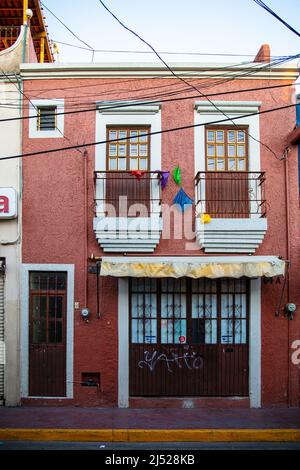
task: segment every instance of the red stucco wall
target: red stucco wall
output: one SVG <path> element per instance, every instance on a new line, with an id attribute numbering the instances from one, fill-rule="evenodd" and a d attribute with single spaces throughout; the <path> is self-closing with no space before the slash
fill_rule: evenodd
<path id="1" fill-rule="evenodd" d="M 82 155 L 75 150 L 29 157 L 23 160 L 24 190 L 23 195 L 23 263 L 75 263 L 75 301 L 84 307 L 85 263 L 84 256 L 85 230 L 84 207 L 84 164 Z M 75 310 L 74 378 L 75 404 L 117 404 L 117 359 L 118 355 L 117 300 L 117 281 L 109 278 L 102 280 L 102 318 L 96 319 L 96 280 L 94 275 L 88 274 L 88 304 L 92 313 L 90 322 L 86 325 L 80 317 L 79 310 Z M 262 284 L 262 406 L 299 404 L 299 369 L 290 363 L 290 345 L 293 339 L 300 339 L 299 313 L 290 323 L 284 316 L 275 317 L 282 287 L 282 279 L 280 284 Z M 299 275 L 299 223 L 297 157 L 296 148 L 291 149 L 288 157 L 290 256 L 287 247 L 286 205 L 285 192 L 285 162 L 276 159 L 265 147 L 261 146 L 261 169 L 267 172 L 266 197 L 268 204 L 268 232 L 256 255 L 278 255 L 286 259 L 289 255 L 292 262 L 290 274 L 290 301 L 300 304 Z M 113 79 L 62 79 L 25 81 L 25 93 L 31 98 L 65 98 L 65 111 L 78 100 L 82 101 L 82 108 L 95 107 L 95 101 L 114 99 L 125 100 L 167 92 L 168 88 L 153 88 L 171 84 L 170 91 L 183 86 L 179 83 L 174 87 L 174 80 L 156 79 L 143 80 Z M 194 192 L 194 129 L 162 134 L 162 169 L 171 170 L 178 163 L 181 167 L 183 188 L 192 196 Z M 24 119 L 23 140 L 23 152 L 44 150 L 98 140 L 95 131 L 96 111 L 65 116 L 65 136 L 69 139 L 28 139 L 28 121 Z M 295 125 L 295 108 L 260 116 L 261 141 L 271 147 L 278 156 L 282 155 L 286 138 Z M 295 90 L 291 87 L 221 96 L 216 96 L 215 100 L 258 101 L 263 102 L 261 110 L 285 105 L 291 102 Z M 162 128 L 190 125 L 194 123 L 193 103 L 200 98 L 162 104 Z M 94 147 L 88 147 L 88 252 L 101 257 L 101 250 L 95 238 L 92 226 L 93 212 L 93 176 L 95 151 Z M 206 93 L 277 85 L 280 81 L 264 80 L 236 80 L 205 89 Z M 161 240 L 155 252 L 160 255 L 185 254 L 185 240 L 171 240 Z M 80 386 L 81 372 L 101 372 L 101 391 L 99 395 L 93 390 Z M 164 193 L 163 202 L 170 204 L 178 188 L 171 181 Z M 194 254 L 203 255 L 198 249 Z M 285 294 L 283 301 L 288 301 Z"/>

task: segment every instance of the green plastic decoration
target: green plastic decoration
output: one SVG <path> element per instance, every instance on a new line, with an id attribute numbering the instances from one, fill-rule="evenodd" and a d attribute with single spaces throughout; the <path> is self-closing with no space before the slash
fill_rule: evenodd
<path id="1" fill-rule="evenodd" d="M 181 184 L 181 171 L 179 166 L 177 165 L 174 170 L 173 174 L 173 178 L 175 183 L 180 186 Z"/>

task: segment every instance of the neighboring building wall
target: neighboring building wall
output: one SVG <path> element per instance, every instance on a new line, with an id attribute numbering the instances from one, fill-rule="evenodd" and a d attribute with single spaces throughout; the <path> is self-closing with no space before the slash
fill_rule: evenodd
<path id="1" fill-rule="evenodd" d="M 80 316 L 80 308 L 85 307 L 85 235 L 86 225 L 84 209 L 84 156 L 75 150 L 29 157 L 24 162 L 23 262 L 31 264 L 75 264 L 74 357 L 74 404 L 87 405 L 115 405 L 118 400 L 118 334 L 122 335 L 122 331 L 118 331 L 118 280 L 113 278 L 100 279 L 101 297 L 101 318 L 96 319 L 96 277 L 88 273 L 88 306 L 92 311 L 89 323 L 85 323 Z M 262 283 L 261 305 L 262 369 L 262 406 L 296 404 L 299 399 L 299 370 L 290 373 L 291 334 L 296 337 L 299 332 L 299 314 L 294 321 L 289 321 L 283 316 L 275 317 L 283 283 Z M 97 100 L 130 100 L 157 93 L 161 85 L 163 92 L 174 91 L 174 79 L 169 80 L 158 78 L 129 81 L 125 73 L 123 77 L 98 79 L 70 78 L 46 80 L 25 80 L 26 95 L 48 99 L 64 99 L 65 110 L 73 109 L 72 105 L 79 100 L 84 100 L 84 108 L 94 107 Z M 268 229 L 264 240 L 255 255 L 275 255 L 287 259 L 291 256 L 294 264 L 290 300 L 300 305 L 298 260 L 293 261 L 299 249 L 298 238 L 291 238 L 291 254 L 287 247 L 285 179 L 285 163 L 274 157 L 264 146 L 260 145 L 261 170 L 266 172 L 266 197 L 268 204 Z M 199 136 L 197 128 L 162 134 L 162 170 L 171 170 L 180 163 L 182 174 L 182 187 L 193 198 L 195 173 L 194 142 Z M 96 132 L 97 112 L 64 115 L 64 133 L 68 138 L 41 139 L 29 139 L 29 121 L 24 121 L 23 150 L 33 152 L 85 142 L 100 140 Z M 259 116 L 260 139 L 279 156 L 283 154 L 285 138 L 293 128 L 295 120 L 295 108 Z M 161 104 L 162 128 L 193 125 L 195 117 L 194 104 L 198 98 Z M 231 100 L 261 102 L 261 111 L 291 103 L 294 91 L 292 87 L 262 90 L 232 95 Z M 100 257 L 102 253 L 93 230 L 95 147 L 87 147 L 88 171 L 88 256 L 92 253 Z M 222 83 L 222 87 L 208 87 L 209 92 L 214 93 L 240 89 L 263 87 L 280 84 L 277 80 L 243 79 Z M 171 239 L 161 239 L 154 255 L 186 255 L 186 239 Z M 100 396 L 96 389 L 80 386 L 81 372 L 101 372 L 101 387 Z M 289 200 L 293 230 L 298 231 L 298 192 L 290 183 Z M 291 150 L 289 157 L 289 181 L 296 184 L 296 150 Z M 179 188 L 171 180 L 163 195 L 163 202 L 170 204 Z M 204 256 L 200 248 L 194 248 L 188 255 Z M 214 98 L 219 101 L 230 99 L 221 95 Z M 127 92 L 123 93 L 120 89 L 126 88 Z M 285 293 L 283 303 L 288 300 Z"/>
<path id="2" fill-rule="evenodd" d="M 21 201 L 20 197 L 21 185 L 19 176 L 21 169 L 21 162 L 19 158 L 0 162 L 0 187 L 11 187 L 16 190 L 18 197 L 18 218 L 9 220 L 0 220 L 0 257 L 6 258 L 5 291 L 4 313 L 5 321 L 4 325 L 5 331 L 6 360 L 4 381 L 5 383 L 5 404 L 13 406 L 19 404 L 19 378 L 20 374 L 19 341 L 19 294 L 20 282 L 19 271 L 21 259 L 21 236 L 20 232 L 21 210 Z M 11 155 L 17 155 L 21 153 L 21 122 L 17 120 L 9 122 L 1 122 L 0 157 Z M 7 103 L 7 107 L 0 107 L 0 120 L 12 117 L 20 117 L 19 104 L 19 96 L 18 89 L 19 83 L 15 80 L 11 83 L 2 78 L 0 82 L 1 103 Z M 13 105 L 17 107 L 9 108 Z"/>

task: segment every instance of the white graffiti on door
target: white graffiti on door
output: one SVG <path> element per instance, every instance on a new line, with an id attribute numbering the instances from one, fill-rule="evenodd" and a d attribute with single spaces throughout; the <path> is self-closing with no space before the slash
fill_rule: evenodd
<path id="1" fill-rule="evenodd" d="M 203 367 L 203 359 L 201 356 L 197 356 L 195 352 L 190 353 L 185 353 L 182 355 L 173 352 L 168 355 L 155 350 L 151 351 L 145 350 L 144 353 L 144 359 L 138 362 L 138 367 L 143 369 L 146 365 L 151 372 L 155 371 L 156 365 L 160 362 L 164 362 L 167 368 L 167 371 L 172 373 L 175 366 L 179 368 L 179 369 L 186 368 L 190 370 L 195 370 L 199 369 Z"/>

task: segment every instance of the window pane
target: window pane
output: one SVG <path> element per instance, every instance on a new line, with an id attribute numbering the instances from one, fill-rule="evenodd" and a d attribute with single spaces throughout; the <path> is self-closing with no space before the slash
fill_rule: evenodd
<path id="1" fill-rule="evenodd" d="M 245 146 L 243 145 L 238 145 L 237 148 L 237 153 L 239 157 L 244 157 L 245 155 Z"/>
<path id="2" fill-rule="evenodd" d="M 217 342 L 217 320 L 206 320 L 205 323 L 205 344 L 216 344 Z"/>
<path id="3" fill-rule="evenodd" d="M 238 142 L 245 142 L 245 135 L 244 131 L 238 131 Z"/>
<path id="4" fill-rule="evenodd" d="M 217 145 L 216 148 L 217 152 L 217 156 L 224 156 L 224 146 L 222 145 Z"/>
<path id="5" fill-rule="evenodd" d="M 158 342 L 157 341 L 157 321 L 155 320 L 149 320 L 149 319 L 145 321 L 145 335 L 144 342 L 149 344 Z"/>
<path id="6" fill-rule="evenodd" d="M 233 343 L 233 341 L 232 320 L 221 320 L 221 343 L 224 344 L 229 344 Z"/>
<path id="7" fill-rule="evenodd" d="M 224 140 L 224 131 L 217 131 L 216 134 L 216 141 L 219 142 L 223 142 Z"/>
<path id="8" fill-rule="evenodd" d="M 228 169 L 231 170 L 235 170 L 236 168 L 236 159 L 234 158 L 229 158 L 228 163 Z"/>
<path id="9" fill-rule="evenodd" d="M 38 319 L 41 318 L 45 318 L 46 316 L 47 302 L 47 298 L 44 294 L 44 296 L 40 296 L 36 295 L 34 297 L 33 295 L 32 304 L 33 311 L 32 313 L 34 318 Z"/>
<path id="10" fill-rule="evenodd" d="M 115 140 L 117 137 L 117 131 L 115 130 L 110 130 L 109 133 L 109 140 Z"/>
<path id="11" fill-rule="evenodd" d="M 132 326 L 131 324 L 132 330 L 132 343 L 142 343 L 144 342 L 143 333 L 143 320 L 132 319 Z"/>
<path id="12" fill-rule="evenodd" d="M 162 320 L 161 321 L 161 342 L 162 344 L 173 343 L 173 321 L 171 320 L 164 319 Z"/>
<path id="13" fill-rule="evenodd" d="M 117 170 L 117 159 L 115 158 L 110 158 L 109 161 L 109 170 Z"/>
<path id="14" fill-rule="evenodd" d="M 214 145 L 208 145 L 207 148 L 207 155 L 210 156 L 214 156 L 215 154 L 215 149 Z"/>
<path id="15" fill-rule="evenodd" d="M 50 296 L 49 299 L 49 316 L 52 318 L 62 318 L 62 296 Z"/>
<path id="16" fill-rule="evenodd" d="M 46 341 L 46 319 L 44 318 L 39 319 L 41 320 L 34 319 L 33 322 L 33 337 L 32 339 L 35 344 L 45 343 Z"/>
<path id="17" fill-rule="evenodd" d="M 130 170 L 138 170 L 138 158 L 130 158 Z"/>
<path id="18" fill-rule="evenodd" d="M 118 137 L 121 138 L 126 138 L 127 136 L 127 131 L 125 130 L 120 130 L 119 133 Z"/>
<path id="19" fill-rule="evenodd" d="M 186 343 L 186 320 L 175 320 L 174 323 L 174 344 L 182 344 Z"/>
<path id="20" fill-rule="evenodd" d="M 217 161 L 217 169 L 220 170 L 224 170 L 225 168 L 225 160 L 222 158 L 218 158 Z"/>
<path id="21" fill-rule="evenodd" d="M 139 137 L 139 141 L 142 142 L 147 142 L 148 138 L 147 131 L 148 133 L 147 129 L 142 129 L 144 130 L 140 130 L 139 133 L 140 134 Z"/>
<path id="22" fill-rule="evenodd" d="M 140 144 L 139 147 L 139 155 L 142 156 L 147 156 L 147 145 L 143 144 Z"/>
<path id="23" fill-rule="evenodd" d="M 214 133 L 215 135 L 214 131 L 210 130 L 208 130 L 207 133 L 207 141 L 210 142 L 214 142 Z"/>
<path id="24" fill-rule="evenodd" d="M 238 159 L 238 170 L 242 171 L 246 170 L 246 160 L 244 159 Z"/>
<path id="25" fill-rule="evenodd" d="M 131 136 L 130 142 L 137 142 L 138 140 L 138 131 L 134 130 L 132 131 L 130 131 L 130 138 Z"/>
<path id="26" fill-rule="evenodd" d="M 137 156 L 138 154 L 138 145 L 136 144 L 131 144 L 130 147 L 130 156 Z"/>
<path id="27" fill-rule="evenodd" d="M 140 168 L 138 169 L 143 170 L 147 170 L 148 166 L 148 160 L 149 159 L 145 158 L 146 159 L 142 158 L 139 160 L 140 166 L 139 164 Z"/>
<path id="28" fill-rule="evenodd" d="M 210 159 L 207 160 L 207 164 L 208 170 L 215 170 L 215 159 L 208 158 Z"/>
<path id="29" fill-rule="evenodd" d="M 118 161 L 118 170 L 126 170 L 126 158 L 119 158 Z"/>
<path id="30" fill-rule="evenodd" d="M 227 131 L 227 136 L 228 142 L 235 142 L 235 135 L 234 131 Z"/>
<path id="31" fill-rule="evenodd" d="M 117 154 L 117 145 L 115 144 L 109 144 L 109 155 L 112 156 L 116 156 Z"/>
<path id="32" fill-rule="evenodd" d="M 235 145 L 228 145 L 228 155 L 231 156 L 235 156 Z"/>
<path id="33" fill-rule="evenodd" d="M 124 144 L 119 144 L 118 147 L 118 155 L 121 156 L 126 156 L 126 145 Z"/>

